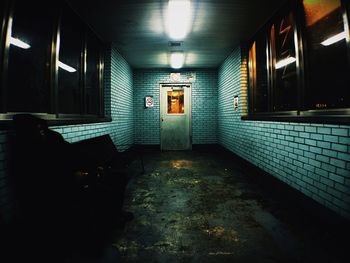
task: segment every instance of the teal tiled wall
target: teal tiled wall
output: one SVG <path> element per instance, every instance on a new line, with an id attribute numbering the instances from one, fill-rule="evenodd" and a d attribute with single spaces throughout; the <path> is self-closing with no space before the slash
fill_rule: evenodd
<path id="1" fill-rule="evenodd" d="M 149 144 L 160 145 L 160 114 L 159 95 L 161 83 L 171 83 L 170 76 L 171 70 L 140 70 L 134 70 L 134 104 L 135 126 L 135 143 L 140 144 Z M 198 70 L 184 71 L 180 72 L 180 83 L 192 83 L 192 140 L 193 144 L 212 144 L 217 143 L 217 70 L 210 69 L 206 70 Z M 149 108 L 145 109 L 144 104 L 144 96 L 153 96 L 155 104 L 153 108 Z M 189 81 L 187 77 L 190 72 L 194 72 L 197 78 L 193 81 Z"/>
<path id="2" fill-rule="evenodd" d="M 224 62 L 219 69 L 218 84 L 218 142 L 228 149 L 308 196 L 345 217 L 350 218 L 350 126 L 336 125 L 280 122 L 262 121 L 253 121 L 241 120 L 242 110 L 241 106 L 236 112 L 232 107 L 233 97 L 237 95 L 243 99 L 246 83 L 241 74 L 241 65 L 242 61 L 240 48 L 236 48 Z"/>

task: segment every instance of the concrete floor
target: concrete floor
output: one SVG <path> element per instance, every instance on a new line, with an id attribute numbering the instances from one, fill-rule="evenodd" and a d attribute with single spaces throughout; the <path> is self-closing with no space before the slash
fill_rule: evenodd
<path id="1" fill-rule="evenodd" d="M 135 214 L 134 220 L 128 223 L 123 230 L 116 234 L 113 245 L 118 248 L 122 262 L 135 263 L 162 263 L 199 262 L 203 263 L 226 262 L 257 262 L 261 263 L 276 262 L 350 262 L 348 247 L 349 233 L 348 222 L 336 217 L 331 213 L 318 207 L 315 203 L 304 200 L 302 196 L 272 178 L 261 173 L 256 173 L 237 158 L 221 149 L 209 151 L 169 152 L 147 152 L 144 156 L 146 172 L 141 175 L 137 172 L 128 187 L 125 208 Z"/>
<path id="2" fill-rule="evenodd" d="M 56 231 L 46 231 L 35 228 L 29 231 L 23 226 L 17 224 L 0 232 L 0 238 L 5 244 L 0 243 L 0 263 L 25 261 L 71 263 L 210 263 L 239 262 L 270 263 L 274 262 L 289 263 L 331 263 L 350 262 L 349 251 L 349 221 L 344 220 L 270 176 L 258 171 L 222 148 L 212 148 L 182 152 L 168 152 L 150 151 L 144 152 L 145 173 L 141 174 L 140 163 L 137 159 L 130 167 L 131 180 L 126 191 L 125 209 L 134 213 L 134 219 L 121 227 L 112 229 L 105 217 L 92 226 L 88 223 L 79 237 L 79 242 L 74 242 L 75 234 L 58 240 Z M 63 251 L 68 247 L 66 243 L 73 243 L 76 250 Z M 101 230 L 101 234 L 93 232 L 95 228 Z M 117 223 L 112 225 L 121 226 Z"/>

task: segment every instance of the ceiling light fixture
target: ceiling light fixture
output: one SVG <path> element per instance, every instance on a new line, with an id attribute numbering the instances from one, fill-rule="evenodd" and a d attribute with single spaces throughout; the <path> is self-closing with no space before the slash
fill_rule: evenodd
<path id="1" fill-rule="evenodd" d="M 344 39 L 346 39 L 346 32 L 342 32 L 340 33 L 335 35 L 331 37 L 330 37 L 322 42 L 320 43 L 324 46 L 328 46 L 340 41 Z"/>
<path id="2" fill-rule="evenodd" d="M 289 57 L 285 59 L 283 59 L 281 60 L 276 63 L 275 68 L 278 69 L 283 68 L 283 67 L 293 63 L 296 62 L 296 58 L 294 57 Z"/>
<path id="3" fill-rule="evenodd" d="M 11 36 L 9 40 L 9 43 L 20 48 L 25 49 L 29 49 L 31 46 L 28 44 L 19 39 L 15 38 L 14 38 Z"/>
<path id="4" fill-rule="evenodd" d="M 166 25 L 169 36 L 173 39 L 178 40 L 184 39 L 190 30 L 191 26 L 192 17 L 191 0 L 169 0 L 167 12 L 166 17 Z"/>
<path id="5" fill-rule="evenodd" d="M 183 66 L 184 62 L 184 53 L 182 52 L 172 52 L 170 56 L 170 64 L 172 68 L 177 69 L 181 68 Z"/>
<path id="6" fill-rule="evenodd" d="M 67 71 L 71 73 L 76 72 L 76 69 L 70 66 L 69 66 L 66 64 L 60 61 L 58 61 L 58 67 L 60 67 L 62 69 Z"/>

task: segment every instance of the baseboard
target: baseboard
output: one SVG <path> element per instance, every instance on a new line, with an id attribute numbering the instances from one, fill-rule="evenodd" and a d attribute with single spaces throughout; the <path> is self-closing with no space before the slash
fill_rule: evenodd
<path id="1" fill-rule="evenodd" d="M 192 150 L 199 151 L 215 151 L 215 152 L 223 150 L 221 149 L 222 147 L 218 144 L 193 144 L 192 146 Z"/>
<path id="2" fill-rule="evenodd" d="M 160 145 L 158 144 L 136 144 L 133 146 L 142 151 L 160 151 Z"/>
<path id="3" fill-rule="evenodd" d="M 201 151 L 213 151 L 213 150 L 217 151 L 221 151 L 222 149 L 222 147 L 218 144 L 193 144 L 192 146 L 192 150 Z M 136 147 L 141 150 L 150 151 L 160 151 L 160 145 L 158 144 L 146 144 L 148 145 L 142 144 L 135 144 L 134 147 Z"/>

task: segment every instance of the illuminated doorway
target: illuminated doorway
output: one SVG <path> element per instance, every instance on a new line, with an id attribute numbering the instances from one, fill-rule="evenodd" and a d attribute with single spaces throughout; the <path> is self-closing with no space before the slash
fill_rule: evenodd
<path id="1" fill-rule="evenodd" d="M 191 85 L 187 84 L 161 84 L 160 89 L 160 124 L 161 146 L 161 150 L 189 150 L 192 148 L 191 135 Z"/>

